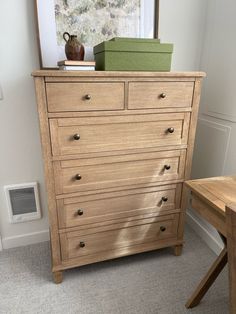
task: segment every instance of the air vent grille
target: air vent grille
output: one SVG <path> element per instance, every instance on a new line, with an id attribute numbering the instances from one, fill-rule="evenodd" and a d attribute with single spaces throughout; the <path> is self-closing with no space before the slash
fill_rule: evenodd
<path id="1" fill-rule="evenodd" d="M 14 223 L 38 219 L 42 217 L 41 216 L 39 204 L 38 187 L 36 182 L 32 183 L 13 185 L 5 186 L 5 189 L 8 206 L 9 212 L 10 221 Z"/>

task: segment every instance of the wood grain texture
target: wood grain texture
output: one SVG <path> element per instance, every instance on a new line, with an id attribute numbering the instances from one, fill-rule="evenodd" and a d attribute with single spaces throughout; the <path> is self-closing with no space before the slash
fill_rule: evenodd
<path id="1" fill-rule="evenodd" d="M 196 306 L 201 300 L 228 261 L 229 263 L 229 267 L 230 313 L 236 313 L 236 304 L 235 300 L 236 284 L 236 271 L 235 266 L 236 260 L 235 256 L 236 228 L 236 178 L 235 176 L 223 176 L 219 177 L 216 177 L 194 180 L 185 181 L 185 189 L 189 189 L 191 192 L 191 207 L 198 212 L 198 214 L 218 230 L 223 239 L 227 238 L 227 248 L 225 247 L 196 289 L 186 304 L 186 307 L 190 308 Z M 233 205 L 229 205 L 233 202 Z"/>
<path id="2" fill-rule="evenodd" d="M 51 250 L 52 254 L 52 267 L 55 267 L 61 263 L 60 246 L 58 234 L 58 226 L 56 206 L 55 192 L 54 181 L 54 176 L 52 164 L 51 159 L 51 145 L 50 141 L 49 128 L 47 114 L 47 108 L 45 88 L 44 79 L 36 76 L 35 81 L 36 96 L 38 107 L 38 112 L 40 125 L 40 129 L 41 141 L 44 163 L 44 172 L 47 190 L 48 208 L 50 227 Z"/>
<path id="3" fill-rule="evenodd" d="M 191 207 L 194 208 L 195 211 L 198 212 L 201 217 L 202 217 L 212 225 L 222 234 L 225 236 L 226 236 L 226 231 L 225 216 L 220 215 L 219 213 L 212 210 L 212 207 L 207 204 L 200 198 L 195 195 L 192 195 L 191 200 Z"/>
<path id="4" fill-rule="evenodd" d="M 90 82 L 81 82 L 77 83 L 47 83 L 46 88 L 48 104 L 48 112 L 78 111 L 111 110 L 115 110 L 124 109 L 124 83 L 120 82 L 116 83 L 110 83 L 98 82 L 94 83 Z"/>
<path id="5" fill-rule="evenodd" d="M 144 189 L 144 192 L 140 189 L 129 191 L 128 189 L 127 194 L 121 193 L 121 196 L 114 196 L 113 193 L 107 193 L 99 194 L 99 199 L 94 197 L 89 200 L 86 196 L 77 198 L 76 202 L 71 201 L 71 198 L 58 200 L 57 203 L 59 223 L 60 228 L 65 228 L 91 224 L 97 222 L 101 222 L 118 218 L 125 218 L 131 216 L 136 216 L 150 213 L 163 214 L 172 209 L 179 208 L 179 204 L 176 204 L 176 188 L 169 189 L 167 185 L 167 188 L 164 187 L 151 191 L 151 189 Z"/>
<path id="6" fill-rule="evenodd" d="M 108 78 L 110 79 L 113 78 L 117 79 L 118 77 L 125 78 L 129 78 L 133 77 L 137 79 L 138 77 L 143 78 L 151 77 L 156 79 L 160 78 L 162 80 L 166 78 L 180 79 L 183 78 L 191 78 L 193 81 L 197 77 L 205 77 L 206 74 L 203 72 L 136 72 L 134 71 L 130 72 L 120 71 L 122 72 L 116 71 L 67 71 L 41 70 L 37 70 L 32 73 L 33 76 L 38 77 L 42 76 L 48 78 L 46 79 L 58 77 L 62 79 L 66 78 L 70 78 L 74 77 L 82 79 L 90 77 L 94 79 L 99 77 L 103 79 Z"/>
<path id="7" fill-rule="evenodd" d="M 99 261 L 169 246 L 175 247 L 175 253 L 179 256 L 183 243 L 183 230 L 185 209 L 183 205 L 182 181 L 189 176 L 190 171 L 200 91 L 200 81 L 205 74 L 201 72 L 164 73 L 150 72 L 122 72 L 34 71 L 39 109 L 42 143 L 44 154 L 45 174 L 47 183 L 53 267 L 55 282 L 62 282 L 62 270 Z M 157 97 L 161 93 L 166 93 L 166 97 L 161 100 Z M 80 180 L 74 180 L 77 174 L 81 175 Z M 168 128 L 174 128 L 174 133 L 168 132 Z M 160 199 L 164 196 L 169 199 L 165 202 Z M 170 169 L 164 169 L 165 165 L 171 165 Z M 77 246 L 85 241 L 85 246 Z"/>
<path id="8" fill-rule="evenodd" d="M 82 256 L 87 255 L 92 255 L 104 251 L 115 250 L 122 247 L 127 247 L 147 242 L 151 242 L 159 240 L 159 239 L 172 238 L 176 236 L 177 228 L 177 220 L 168 216 L 164 216 L 162 221 L 155 222 L 138 225 L 128 227 L 127 228 L 125 222 L 122 227 L 118 229 L 108 230 L 104 232 L 97 232 L 81 236 L 77 235 L 76 237 L 70 237 L 70 234 L 61 234 L 62 258 L 65 260 Z"/>
<path id="9" fill-rule="evenodd" d="M 228 249 L 224 248 L 221 253 L 211 267 L 207 273 L 203 278 L 198 286 L 185 305 L 188 308 L 192 308 L 198 305 L 206 293 L 212 285 L 218 276 L 219 274 L 225 266 L 227 262 L 227 250 Z M 234 313 L 236 312 L 231 312 Z"/>
<path id="10" fill-rule="evenodd" d="M 85 255 L 78 258 L 68 259 L 62 262 L 60 266 L 53 268 L 53 271 L 62 270 L 84 265 L 98 262 L 130 255 L 132 254 L 136 254 L 153 250 L 156 250 L 162 248 L 170 247 L 175 245 L 179 245 L 182 243 L 174 238 L 168 238 L 166 239 L 160 240 L 152 242 L 148 242 L 137 245 L 126 247 L 118 248 L 115 250 L 104 251 L 91 255 Z"/>
<path id="11" fill-rule="evenodd" d="M 91 160 L 88 159 L 84 160 L 58 161 L 55 169 L 55 161 L 54 163 L 56 186 L 56 194 L 60 194 L 71 193 L 81 191 L 97 190 L 114 187 L 119 187 L 123 186 L 127 188 L 131 185 L 135 186 L 135 184 L 157 184 L 166 181 L 183 178 L 185 155 L 185 151 L 171 151 L 169 152 L 138 154 L 130 156 L 124 156 L 115 159 L 114 157 L 99 158 L 100 162 L 96 162 L 95 158 Z M 82 178 L 79 180 L 75 179 L 78 174 Z M 166 169 L 165 167 L 171 167 Z"/>
<path id="12" fill-rule="evenodd" d="M 195 140 L 196 130 L 198 115 L 200 98 L 201 92 L 201 88 L 202 80 L 200 79 L 196 79 L 193 94 L 192 108 L 192 112 L 190 122 L 190 126 L 188 136 L 188 146 L 186 162 L 185 173 L 185 180 L 189 180 L 190 179 L 192 164 L 192 160 L 194 145 Z"/>
<path id="13" fill-rule="evenodd" d="M 193 82 L 144 82 L 129 82 L 129 96 L 128 109 L 134 109 L 161 108 L 176 107 L 189 107 L 192 105 L 193 89 L 194 85 Z"/>
<path id="14" fill-rule="evenodd" d="M 114 117 L 78 118 L 50 119 L 50 125 L 53 147 L 53 155 L 63 155 L 76 154 L 119 151 L 130 150 L 136 148 L 144 148 L 173 145 L 182 145 L 187 144 L 187 139 L 189 124 L 189 113 L 174 113 L 166 115 L 167 114 L 148 115 L 118 116 Z M 79 134 L 80 138 L 78 141 L 74 139 L 74 134 Z M 173 134 L 168 131 L 168 128 L 174 128 Z"/>
<path id="15" fill-rule="evenodd" d="M 95 117 L 104 116 L 104 112 L 102 111 L 78 111 L 68 112 L 64 111 L 62 112 L 58 112 L 48 113 L 48 117 L 51 118 L 70 118 L 91 117 Z M 168 107 L 170 108 L 162 108 L 148 109 L 149 114 L 158 113 L 175 113 L 192 112 L 192 107 L 177 108 L 177 107 L 171 108 L 173 107 Z M 135 114 L 146 114 L 147 110 L 145 109 L 139 109 L 137 112 L 132 110 L 127 110 L 127 104 L 125 104 L 125 110 L 119 110 L 119 116 L 129 116 Z M 114 111 L 108 110 L 105 112 L 105 116 L 115 116 L 117 115 L 117 111 L 113 110 Z M 128 99 L 124 101 L 128 103 Z"/>
<path id="16" fill-rule="evenodd" d="M 63 278 L 63 276 L 62 271 L 56 271 L 54 272 L 53 273 L 53 278 L 55 283 L 58 284 L 62 282 Z"/>
<path id="17" fill-rule="evenodd" d="M 230 310 L 230 314 L 235 314 L 236 312 L 236 301 L 235 297 L 236 293 L 236 203 L 231 204 L 229 203 L 226 207 L 226 216 L 227 242 L 228 258 L 229 280 L 229 288 Z"/>
<path id="18" fill-rule="evenodd" d="M 181 256 L 183 247 L 182 243 L 181 245 L 178 245 L 174 246 L 174 255 L 177 256 Z"/>
<path id="19" fill-rule="evenodd" d="M 196 78 L 196 80 L 194 86 L 192 102 L 192 111 L 190 121 L 190 125 L 188 135 L 188 147 L 186 157 L 184 180 L 189 180 L 190 178 L 192 166 L 192 161 L 195 138 L 197 122 L 198 118 L 199 105 L 201 92 L 201 87 L 202 81 L 200 78 Z M 186 190 L 184 188 L 182 195 L 182 204 L 181 206 L 182 210 L 182 214 L 180 215 L 178 231 L 178 237 L 179 239 L 183 239 L 184 232 L 185 218 L 185 211 L 187 203 L 188 198 L 188 194 Z"/>
<path id="20" fill-rule="evenodd" d="M 217 211 L 220 216 L 225 217 L 225 206 L 229 203 L 236 203 L 236 196 L 235 192 L 236 188 L 236 176 L 219 176 L 221 177 L 216 177 L 200 179 L 196 180 L 189 180 L 185 183 L 187 187 L 207 204 L 211 206 L 213 212 Z"/>

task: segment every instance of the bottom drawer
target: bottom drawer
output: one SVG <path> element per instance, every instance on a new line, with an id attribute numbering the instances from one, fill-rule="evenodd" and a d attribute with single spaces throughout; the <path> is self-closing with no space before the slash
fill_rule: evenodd
<path id="1" fill-rule="evenodd" d="M 178 219 L 179 215 L 177 214 L 163 216 L 145 219 L 131 222 L 125 221 L 121 223 L 104 227 L 89 229 L 79 232 L 69 232 L 60 234 L 62 260 L 66 260 L 85 256 L 97 254 L 108 251 L 114 251 L 114 256 L 118 257 L 115 250 L 120 250 L 120 248 L 124 248 L 128 251 L 128 247 L 140 245 L 144 243 L 155 242 L 169 238 L 173 238 L 177 236 Z"/>

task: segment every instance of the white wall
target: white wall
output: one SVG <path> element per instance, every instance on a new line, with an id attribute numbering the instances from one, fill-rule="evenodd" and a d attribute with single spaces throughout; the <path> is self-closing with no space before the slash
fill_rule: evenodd
<path id="1" fill-rule="evenodd" d="M 36 38 L 35 34 L 34 1 L 23 0 L 0 1 L 0 82 L 3 90 L 4 100 L 0 102 L 0 141 L 1 145 L 0 164 L 0 232 L 2 239 L 5 248 L 48 239 L 48 230 L 46 196 L 44 182 L 37 113 L 34 92 L 33 80 L 30 74 L 33 70 L 39 67 Z M 173 65 L 171 70 L 198 70 L 199 66 L 201 45 L 205 20 L 206 0 L 162 0 L 160 8 L 160 35 L 162 42 L 170 42 L 174 43 Z M 40 185 L 40 195 L 43 212 L 43 218 L 37 221 L 18 224 L 9 224 L 5 198 L 3 192 L 3 185 L 25 182 L 38 181 Z"/>
<path id="2" fill-rule="evenodd" d="M 2 88 L 4 99 L 0 101 L 0 141 L 1 145 L 0 162 L 0 233 L 2 237 L 3 247 L 9 247 L 34 241 L 46 239 L 48 236 L 48 228 L 46 202 L 39 133 L 38 120 L 35 99 L 33 80 L 31 76 L 32 70 L 39 68 L 36 37 L 35 34 L 34 1 L 24 0 L 8 0 L 6 1 L 0 1 L 0 81 Z M 3 185 L 33 181 L 38 181 L 40 185 L 40 192 L 41 206 L 43 210 L 43 215 L 42 219 L 33 222 L 16 224 L 9 224 L 5 198 L 3 191 Z M 31 233 L 35 233 L 30 238 L 26 235 Z"/>
<path id="3" fill-rule="evenodd" d="M 207 22 L 205 32 L 205 37 L 201 62 L 201 69 L 207 72 L 207 77 L 204 84 L 204 89 L 202 97 L 193 163 L 193 177 L 196 178 L 223 175 L 236 175 L 236 147 L 235 143 L 236 137 L 236 95 L 235 91 L 236 81 L 236 60 L 235 56 L 236 46 L 236 35 L 235 37 L 236 23 L 235 15 L 236 9 L 236 0 L 230 0 L 226 2 L 218 0 L 208 0 Z M 192 219 L 193 225 L 206 241 L 210 244 L 215 251 L 219 251 L 222 246 L 222 244 L 215 230 L 201 219 L 192 211 L 188 212 Z"/>
<path id="4" fill-rule="evenodd" d="M 186 71 L 199 70 L 204 32 L 206 20 L 207 2 L 206 0 L 180 0 L 176 1 L 170 0 L 160 0 L 160 12 L 159 35 L 161 42 L 167 42 L 174 43 L 174 50 L 172 64 L 172 70 L 181 71 Z"/>

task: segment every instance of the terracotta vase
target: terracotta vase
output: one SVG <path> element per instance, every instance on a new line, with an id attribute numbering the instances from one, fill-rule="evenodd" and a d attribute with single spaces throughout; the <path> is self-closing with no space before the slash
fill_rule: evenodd
<path id="1" fill-rule="evenodd" d="M 84 47 L 78 40 L 76 35 L 71 35 L 67 32 L 64 32 L 63 35 L 64 40 L 66 41 L 65 48 L 65 53 L 68 60 L 84 60 Z"/>

